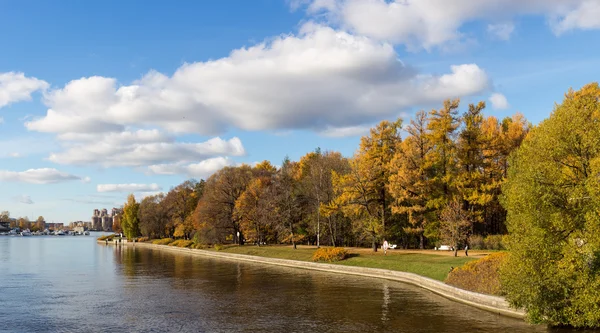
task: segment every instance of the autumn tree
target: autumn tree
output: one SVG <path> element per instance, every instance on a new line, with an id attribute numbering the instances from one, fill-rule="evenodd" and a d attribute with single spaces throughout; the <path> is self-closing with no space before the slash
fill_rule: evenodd
<path id="1" fill-rule="evenodd" d="M 164 199 L 165 195 L 161 193 L 159 194 L 145 197 L 140 203 L 138 212 L 140 231 L 142 235 L 151 238 L 161 238 L 166 236 L 167 226 L 169 217 L 166 208 L 162 203 Z"/>
<path id="2" fill-rule="evenodd" d="M 192 214 L 197 206 L 204 189 L 205 182 L 202 180 L 199 182 L 193 179 L 190 179 L 175 187 L 170 190 L 161 202 L 161 206 L 167 213 L 169 222 L 167 226 L 170 236 L 189 239 L 194 229 L 194 222 Z"/>
<path id="3" fill-rule="evenodd" d="M 432 174 L 430 179 L 432 190 L 429 206 L 436 209 L 442 209 L 451 198 L 455 189 L 454 185 L 457 164 L 456 153 L 456 132 L 459 125 L 459 119 L 457 115 L 459 104 L 459 99 L 454 100 L 446 100 L 442 108 L 438 110 L 433 110 L 429 113 L 428 130 L 430 143 L 432 146 L 431 153 L 427 155 L 428 168 L 431 168 Z"/>
<path id="4" fill-rule="evenodd" d="M 237 240 L 237 234 L 240 230 L 239 217 L 234 214 L 235 206 L 236 201 L 243 193 L 253 177 L 253 171 L 251 167 L 246 165 L 235 167 L 226 167 L 218 171 L 207 179 L 204 189 L 204 193 L 198 203 L 194 221 L 196 228 L 211 230 L 212 242 L 224 242 L 228 235 L 233 235 L 234 239 L 243 245 L 243 234 L 240 234 L 240 240 Z"/>
<path id="5" fill-rule="evenodd" d="M 121 225 L 124 235 L 129 239 L 133 239 L 139 235 L 139 221 L 138 216 L 139 204 L 137 203 L 134 195 L 130 194 L 126 203 L 123 209 L 123 215 Z"/>
<path id="6" fill-rule="evenodd" d="M 406 233 L 416 235 L 419 240 L 419 248 L 424 248 L 425 229 L 430 221 L 435 220 L 433 211 L 428 204 L 430 197 L 430 171 L 427 159 L 432 149 L 430 138 L 428 131 L 427 114 L 423 111 L 418 111 L 406 129 L 408 135 L 401 143 L 390 165 L 389 191 L 394 199 L 392 206 L 393 213 L 406 214 L 409 224 L 405 229 Z"/>
<path id="7" fill-rule="evenodd" d="M 28 218 L 26 217 L 20 217 L 17 221 L 18 226 L 21 230 L 30 228 L 30 222 Z"/>
<path id="8" fill-rule="evenodd" d="M 383 121 L 370 131 L 369 135 L 362 137 L 359 149 L 350 163 L 350 170 L 346 175 L 335 174 L 333 182 L 338 194 L 335 204 L 344 210 L 345 214 L 355 220 L 359 229 L 370 236 L 373 250 L 377 252 L 377 237 L 386 237 L 386 224 L 391 216 L 390 205 L 392 198 L 388 190 L 389 175 L 390 171 L 389 165 L 395 155 L 401 141 L 399 130 L 402 123 L 400 119 L 395 122 Z"/>
<path id="9" fill-rule="evenodd" d="M 10 212 L 8 211 L 1 211 L 0 214 L 0 222 L 10 222 Z"/>
<path id="10" fill-rule="evenodd" d="M 113 216 L 113 222 L 112 229 L 114 233 L 120 233 L 124 230 L 122 230 L 122 225 L 121 223 L 123 214 L 121 209 L 121 212 L 117 213 L 117 215 Z"/>
<path id="11" fill-rule="evenodd" d="M 36 226 L 37 230 L 39 230 L 43 231 L 45 228 L 45 220 L 43 216 L 39 216 L 36 221 Z"/>
<path id="12" fill-rule="evenodd" d="M 299 189 L 299 183 L 296 176 L 298 174 L 299 164 L 295 162 L 291 162 L 287 155 L 282 164 L 282 166 L 275 176 L 274 183 L 277 199 L 276 197 L 278 209 L 281 229 L 286 230 L 289 234 L 289 238 L 294 249 L 296 249 L 296 236 L 295 231 L 300 214 L 300 202 L 298 193 Z"/>
<path id="13" fill-rule="evenodd" d="M 509 232 L 509 251 L 508 261 L 501 271 L 503 288 L 511 305 L 525 309 L 530 320 L 534 322 L 545 322 L 553 325 L 583 327 L 600 327 L 600 199 L 600 87 L 595 83 L 584 86 L 580 91 L 569 90 L 561 104 L 557 105 L 549 118 L 543 121 L 530 132 L 510 160 L 507 179 L 503 187 L 503 204 L 507 211 L 507 224 Z"/>
<path id="14" fill-rule="evenodd" d="M 448 202 L 442 210 L 440 214 L 440 239 L 454 248 L 454 256 L 456 257 L 459 246 L 460 246 L 466 242 L 470 228 L 472 224 L 472 215 L 463 208 L 462 199 L 460 202 L 458 198 Z"/>
<path id="15" fill-rule="evenodd" d="M 275 240 L 274 229 L 274 225 L 278 219 L 278 213 L 275 190 L 271 177 L 267 176 L 262 176 L 252 180 L 246 189 L 236 201 L 234 214 L 239 221 L 241 231 L 247 240 L 253 241 L 257 246 Z"/>
<path id="16" fill-rule="evenodd" d="M 332 172 L 339 174 L 344 174 L 348 172 L 348 161 L 338 152 L 328 151 L 322 152 L 319 147 L 316 150 L 305 155 L 300 159 L 299 166 L 299 178 L 300 194 L 303 198 L 304 202 L 308 204 L 307 209 L 314 218 L 314 226 L 317 246 L 321 246 L 321 236 L 323 232 L 321 223 L 326 222 L 332 245 L 335 245 L 335 233 L 333 224 L 335 223 L 335 215 L 327 213 L 324 217 L 327 221 L 323 221 L 323 206 L 328 205 L 334 200 L 334 191 L 332 183 Z"/>

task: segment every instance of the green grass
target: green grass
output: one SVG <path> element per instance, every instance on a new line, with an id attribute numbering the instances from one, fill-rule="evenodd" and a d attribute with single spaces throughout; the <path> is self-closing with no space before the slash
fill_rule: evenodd
<path id="1" fill-rule="evenodd" d="M 381 251 L 374 253 L 362 249 L 356 250 L 349 247 L 350 256 L 348 259 L 334 263 L 340 265 L 377 268 L 399 271 L 409 272 L 441 281 L 445 280 L 449 272 L 451 267 L 459 267 L 470 261 L 476 260 L 478 258 L 470 257 L 455 257 L 451 256 L 434 254 L 407 253 L 400 250 L 392 251 L 385 257 Z M 289 246 L 263 246 L 259 247 L 250 245 L 244 246 L 225 246 L 220 252 L 243 254 L 274 258 L 287 259 L 305 261 L 311 261 L 312 256 L 316 249 L 313 247 L 300 247 L 295 250 Z"/>
<path id="2" fill-rule="evenodd" d="M 460 257 L 444 256 L 432 254 L 404 253 L 385 256 L 374 254 L 373 255 L 363 254 L 335 263 L 341 265 L 377 268 L 414 273 L 423 276 L 442 281 L 447 277 L 451 267 L 456 267 L 464 265 L 467 262 L 475 260 L 475 258 L 469 257 Z"/>

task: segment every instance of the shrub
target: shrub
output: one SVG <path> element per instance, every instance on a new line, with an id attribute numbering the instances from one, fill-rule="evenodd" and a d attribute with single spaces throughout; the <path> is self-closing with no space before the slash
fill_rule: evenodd
<path id="1" fill-rule="evenodd" d="M 506 248 L 504 244 L 504 236 L 502 235 L 490 235 L 485 237 L 483 241 L 485 250 L 486 249 L 493 250 L 505 250 Z"/>
<path id="2" fill-rule="evenodd" d="M 214 248 L 216 251 L 220 251 L 224 248 L 223 245 L 219 244 L 215 244 L 214 247 Z"/>
<path id="3" fill-rule="evenodd" d="M 107 235 L 99 237 L 98 240 L 102 241 L 109 240 L 107 241 L 112 241 L 115 236 L 118 236 L 115 234 L 110 234 L 112 235 Z"/>
<path id="4" fill-rule="evenodd" d="M 484 237 L 480 235 L 471 235 L 469 239 L 469 247 L 472 249 L 476 250 L 480 250 L 484 249 Z"/>
<path id="5" fill-rule="evenodd" d="M 149 238 L 147 237 L 138 237 L 136 241 L 137 242 L 148 242 L 149 240 Z"/>
<path id="6" fill-rule="evenodd" d="M 160 239 L 152 241 L 152 244 L 161 245 L 168 245 L 174 241 L 173 239 L 169 238 L 162 238 L 164 239 Z"/>
<path id="7" fill-rule="evenodd" d="M 463 289 L 485 294 L 496 295 L 501 295 L 501 289 L 499 273 L 500 266 L 507 256 L 507 252 L 499 252 L 487 256 L 478 260 L 469 262 L 462 266 L 454 269 L 450 272 L 444 283 Z"/>
<path id="8" fill-rule="evenodd" d="M 198 249 L 207 249 L 209 246 L 205 244 L 198 243 L 194 243 L 191 247 L 191 248 Z"/>
<path id="9" fill-rule="evenodd" d="M 168 245 L 173 246 L 186 248 L 191 246 L 194 242 L 192 240 L 188 240 L 181 239 L 177 240 L 176 240 Z"/>
<path id="10" fill-rule="evenodd" d="M 346 259 L 349 253 L 343 248 L 333 247 L 335 248 L 321 248 L 317 249 L 313 255 L 312 260 L 315 261 L 331 262 L 340 261 Z"/>

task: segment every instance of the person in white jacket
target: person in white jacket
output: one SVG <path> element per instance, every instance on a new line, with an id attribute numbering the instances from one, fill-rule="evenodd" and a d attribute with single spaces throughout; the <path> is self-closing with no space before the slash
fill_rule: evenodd
<path id="1" fill-rule="evenodd" d="M 384 255 L 388 254 L 387 253 L 387 250 L 389 246 L 388 242 L 386 241 L 388 240 L 384 240 L 382 247 L 384 251 Z"/>

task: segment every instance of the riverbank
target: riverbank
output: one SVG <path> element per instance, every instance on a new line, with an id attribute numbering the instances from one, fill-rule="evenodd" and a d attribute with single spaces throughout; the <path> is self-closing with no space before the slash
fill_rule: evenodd
<path id="1" fill-rule="evenodd" d="M 146 243 L 122 243 L 126 246 L 132 246 L 209 257 L 238 261 L 242 261 L 322 271 L 334 273 L 354 275 L 385 279 L 407 283 L 426 289 L 449 299 L 491 312 L 506 316 L 517 318 L 524 318 L 524 312 L 510 308 L 507 302 L 501 297 L 480 294 L 453 287 L 436 280 L 413 273 L 386 269 L 351 266 L 341 264 L 328 264 L 286 259 L 264 257 L 253 255 L 184 248 Z M 98 244 L 106 244 L 103 240 Z"/>

